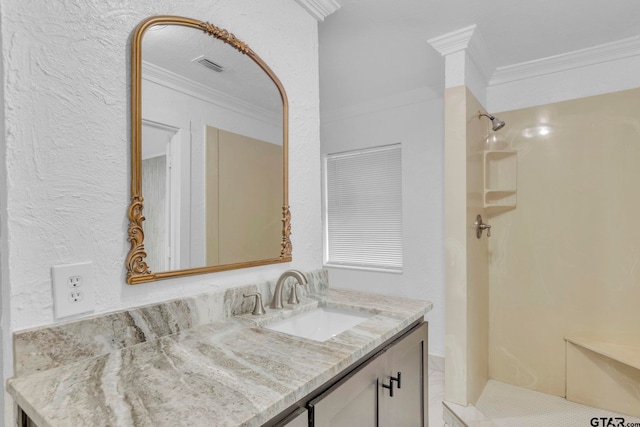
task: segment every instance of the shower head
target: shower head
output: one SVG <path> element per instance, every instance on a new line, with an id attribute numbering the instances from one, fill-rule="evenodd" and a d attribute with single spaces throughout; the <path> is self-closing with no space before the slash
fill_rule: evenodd
<path id="1" fill-rule="evenodd" d="M 478 114 L 478 119 L 482 116 L 486 116 L 487 117 L 491 120 L 492 124 L 492 129 L 493 131 L 497 131 L 501 129 L 505 126 L 506 123 L 496 117 L 486 113 L 483 113 L 479 111 Z"/>
<path id="2" fill-rule="evenodd" d="M 492 123 L 492 129 L 493 131 L 497 131 L 503 128 L 506 124 L 505 122 L 495 117 L 494 117 L 491 119 Z"/>

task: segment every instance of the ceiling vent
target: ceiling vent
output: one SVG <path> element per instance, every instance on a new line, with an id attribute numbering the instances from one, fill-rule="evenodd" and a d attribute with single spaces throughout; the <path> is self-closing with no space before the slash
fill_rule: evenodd
<path id="1" fill-rule="evenodd" d="M 207 68 L 216 72 L 222 72 L 224 71 L 224 67 L 208 59 L 203 56 L 202 56 L 192 60 L 197 62 Z"/>

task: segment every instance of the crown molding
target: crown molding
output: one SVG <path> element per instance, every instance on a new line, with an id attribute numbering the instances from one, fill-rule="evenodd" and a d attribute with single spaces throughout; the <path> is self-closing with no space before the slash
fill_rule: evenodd
<path id="1" fill-rule="evenodd" d="M 443 56 L 445 56 L 467 49 L 470 41 L 476 29 L 476 25 L 473 25 L 426 40 L 432 46 Z"/>
<path id="2" fill-rule="evenodd" d="M 341 6 L 337 0 L 295 0 L 300 5 L 312 15 L 317 21 L 322 22 L 328 16 L 338 10 Z"/>
<path id="3" fill-rule="evenodd" d="M 194 98 L 252 118 L 267 123 L 274 125 L 279 125 L 281 117 L 270 110 L 260 107 L 204 85 L 162 68 L 150 63 L 143 61 L 143 66 L 144 70 L 143 79 L 160 85 Z"/>
<path id="4" fill-rule="evenodd" d="M 469 55 L 478 68 L 479 71 L 485 82 L 488 82 L 495 70 L 495 66 L 492 61 L 486 44 L 480 32 L 476 30 L 472 36 L 467 49 Z"/>
<path id="5" fill-rule="evenodd" d="M 640 35 L 621 40 L 563 54 L 496 68 L 489 81 L 490 86 L 531 78 L 539 76 L 621 59 L 632 56 L 640 55 Z"/>
<path id="6" fill-rule="evenodd" d="M 476 65 L 484 80 L 488 82 L 495 68 L 490 58 L 489 51 L 476 25 L 472 25 L 428 40 L 426 41 L 443 56 L 446 56 L 461 51 L 466 50 L 466 52 Z"/>
<path id="7" fill-rule="evenodd" d="M 426 41 L 443 56 L 466 50 L 466 52 L 478 67 L 479 71 L 488 83 L 488 87 L 558 72 L 626 58 L 632 56 L 640 55 L 640 35 L 605 44 L 544 58 L 496 68 L 492 63 L 486 44 L 477 30 L 476 25 L 472 25 L 428 40 Z"/>

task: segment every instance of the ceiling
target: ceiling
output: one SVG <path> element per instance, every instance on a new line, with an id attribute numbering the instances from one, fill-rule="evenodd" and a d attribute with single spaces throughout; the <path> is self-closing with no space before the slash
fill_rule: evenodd
<path id="1" fill-rule="evenodd" d="M 151 77 L 153 72 L 166 82 L 179 80 L 182 87 L 193 87 L 189 84 L 201 85 L 193 89 L 198 92 L 213 91 L 215 97 L 221 101 L 234 102 L 266 111 L 282 112 L 282 100 L 278 88 L 268 75 L 249 56 L 242 54 L 228 44 L 209 35 L 198 29 L 181 25 L 156 25 L 148 28 L 144 34 L 141 50 L 145 77 Z M 216 72 L 203 66 L 197 60 L 203 58 L 223 67 L 223 72 Z M 275 123 L 279 123 L 281 115 L 277 115 Z"/>
<path id="2" fill-rule="evenodd" d="M 586 2 L 582 0 L 540 0 L 534 1 L 498 0 L 485 1 L 471 0 L 338 0 L 342 7 L 319 24 L 320 79 L 321 109 L 323 113 L 335 111 L 425 87 L 440 93 L 444 85 L 444 61 L 438 52 L 430 46 L 427 40 L 474 24 L 484 40 L 493 66 L 500 67 L 548 57 L 640 35 L 640 0 L 616 0 L 609 2 Z"/>

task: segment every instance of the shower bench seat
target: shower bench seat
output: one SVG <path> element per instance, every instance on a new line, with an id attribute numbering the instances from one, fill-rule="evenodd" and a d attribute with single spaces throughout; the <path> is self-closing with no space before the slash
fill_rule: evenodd
<path id="1" fill-rule="evenodd" d="M 592 337 L 565 337 L 566 345 L 566 398 L 572 401 L 626 414 L 640 417 L 640 340 L 618 341 Z"/>

